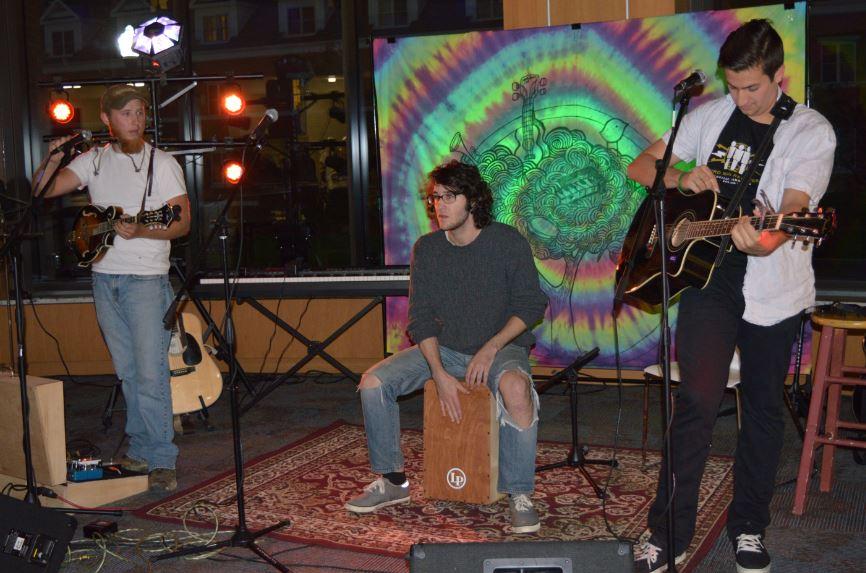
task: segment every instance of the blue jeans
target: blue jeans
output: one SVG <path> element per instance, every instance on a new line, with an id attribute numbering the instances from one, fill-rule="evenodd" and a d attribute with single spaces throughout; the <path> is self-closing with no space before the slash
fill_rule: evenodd
<path id="1" fill-rule="evenodd" d="M 167 275 L 128 275 L 108 274 L 93 272 L 92 277 L 93 293 L 98 321 L 112 358 L 116 374 L 121 381 L 126 407 L 126 432 L 130 441 L 127 453 L 129 457 L 147 462 L 150 471 L 159 468 L 174 469 L 178 450 L 172 441 L 174 436 L 169 366 L 167 356 L 171 334 L 163 325 L 162 319 L 172 300 L 173 294 Z"/>
<path id="2" fill-rule="evenodd" d="M 372 470 L 380 474 L 403 471 L 404 460 L 400 445 L 399 408 L 397 398 L 422 388 L 432 376 L 428 365 L 417 345 L 382 360 L 366 372 L 382 381 L 380 387 L 360 389 L 368 447 Z M 528 428 L 520 429 L 505 408 L 498 386 L 502 374 L 508 371 L 519 371 L 531 380 L 528 349 L 515 345 L 509 345 L 497 352 L 488 376 L 488 387 L 497 401 L 497 415 L 500 422 L 498 491 L 510 494 L 533 493 L 534 485 L 539 399 L 532 386 L 531 393 L 534 410 L 532 422 Z M 464 376 L 472 356 L 439 346 L 443 366 L 448 373 L 458 378 Z"/>

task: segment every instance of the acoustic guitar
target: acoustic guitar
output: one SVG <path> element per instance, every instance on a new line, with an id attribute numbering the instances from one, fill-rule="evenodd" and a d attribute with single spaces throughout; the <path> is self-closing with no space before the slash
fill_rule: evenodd
<path id="1" fill-rule="evenodd" d="M 671 188 L 665 195 L 665 226 L 668 254 L 667 272 L 669 279 L 671 297 L 690 287 L 703 288 L 709 282 L 723 243 L 722 238 L 729 235 L 740 218 L 723 218 L 727 207 L 725 199 L 712 190 L 690 195 Z M 636 214 L 626 236 L 616 273 L 616 284 L 626 279 L 623 291 L 627 301 L 641 305 L 656 306 L 662 303 L 661 268 L 661 257 L 651 198 L 647 197 Z M 835 227 L 836 220 L 833 209 L 787 214 L 769 214 L 763 217 L 751 217 L 750 222 L 756 230 L 786 233 L 795 241 L 819 245 Z M 633 268 L 626 273 L 627 262 L 633 260 Z"/>
<path id="2" fill-rule="evenodd" d="M 168 358 L 171 377 L 170 382 L 174 416 L 201 410 L 210 406 L 219 398 L 223 387 L 222 375 L 215 361 L 205 349 L 202 340 L 202 324 L 196 315 L 188 313 L 180 313 L 176 320 L 169 349 Z"/>
<path id="3" fill-rule="evenodd" d="M 114 228 L 116 222 L 139 223 L 150 229 L 164 229 L 180 218 L 180 206 L 171 206 L 166 204 L 159 209 L 143 211 L 133 216 L 123 216 L 122 208 L 115 206 L 104 208 L 94 205 L 88 205 L 79 212 L 73 225 L 73 229 L 68 236 L 67 243 L 69 247 L 78 259 L 77 265 L 82 268 L 86 268 L 103 257 L 113 242 L 116 235 Z"/>

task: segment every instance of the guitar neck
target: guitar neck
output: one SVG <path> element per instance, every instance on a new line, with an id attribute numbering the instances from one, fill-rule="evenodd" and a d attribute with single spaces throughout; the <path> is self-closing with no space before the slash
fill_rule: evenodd
<path id="1" fill-rule="evenodd" d="M 117 219 L 113 219 L 102 222 L 95 226 L 92 232 L 94 234 L 102 234 L 113 230 L 115 223 L 119 222 L 130 223 L 135 223 L 139 222 L 139 214 L 134 216 L 122 216 Z"/>
<path id="2" fill-rule="evenodd" d="M 739 222 L 738 218 L 725 219 L 689 222 L 684 238 L 689 239 L 696 239 L 726 236 L 730 235 L 733 228 Z M 763 220 L 763 225 L 760 217 L 752 217 L 748 220 L 752 227 L 758 230 L 764 230 L 773 232 L 780 231 L 780 227 L 784 218 L 782 214 L 766 215 Z"/>

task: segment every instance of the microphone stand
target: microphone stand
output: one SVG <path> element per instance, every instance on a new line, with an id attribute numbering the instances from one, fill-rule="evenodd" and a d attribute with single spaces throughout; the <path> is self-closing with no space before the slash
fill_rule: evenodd
<path id="1" fill-rule="evenodd" d="M 50 489 L 38 487 L 36 483 L 29 422 L 30 408 L 27 390 L 27 371 L 25 317 L 23 299 L 23 284 L 21 273 L 20 247 L 23 240 L 32 237 L 26 230 L 32 218 L 33 213 L 38 212 L 44 200 L 45 189 L 50 189 L 64 165 L 61 160 L 38 195 L 33 195 L 32 200 L 22 214 L 0 251 L 0 260 L 9 257 L 11 261 L 16 312 L 17 364 L 22 421 L 22 437 L 24 456 L 26 492 L 22 501 L 33 506 L 42 507 L 38 495 L 54 496 Z M 51 508 L 46 508 L 66 513 L 122 515 L 118 510 Z M 47 162 L 36 186 L 37 190 L 48 166 Z"/>
<path id="2" fill-rule="evenodd" d="M 656 174 L 652 185 L 647 188 L 653 203 L 654 218 L 647 213 L 640 225 L 655 224 L 661 267 L 662 300 L 660 316 L 661 350 L 661 364 L 664 398 L 662 405 L 662 411 L 665 424 L 663 452 L 666 470 L 662 477 L 666 494 L 666 544 L 668 564 L 667 572 L 676 573 L 676 552 L 674 534 L 675 477 L 673 472 L 670 433 L 672 414 L 670 407 L 672 393 L 670 375 L 671 353 L 671 338 L 669 320 L 670 288 L 667 269 L 667 254 L 668 250 L 665 208 L 666 188 L 664 184 L 664 176 L 670 164 L 674 144 L 682 119 L 686 113 L 691 96 L 689 89 L 675 91 L 674 101 L 677 111 L 668 142 L 663 157 L 655 162 Z M 615 303 L 622 302 L 629 275 L 634 267 L 634 259 L 639 249 L 632 249 L 630 259 L 625 262 L 626 266 L 616 287 L 614 298 Z"/>
<path id="3" fill-rule="evenodd" d="M 223 336 L 225 343 L 224 351 L 228 354 L 230 402 L 236 493 L 236 500 L 238 523 L 233 534 L 230 538 L 200 546 L 190 547 L 152 557 L 153 562 L 170 558 L 208 553 L 227 547 L 244 547 L 256 554 L 268 564 L 284 573 L 291 573 L 290 569 L 278 561 L 255 543 L 257 539 L 274 531 L 290 525 L 290 520 L 284 520 L 255 532 L 247 529 L 244 494 L 244 458 L 241 444 L 238 372 L 238 366 L 234 351 L 234 327 L 232 319 L 232 288 L 230 282 L 227 241 L 229 233 L 226 213 L 235 196 L 237 187 L 229 197 L 218 219 L 217 224 L 210 236 L 212 238 L 218 229 L 221 247 L 225 311 L 225 326 Z M 195 273 L 188 273 L 187 282 L 195 277 Z M 245 160 L 247 147 L 242 154 Z M 252 144 L 259 143 L 252 140 Z"/>

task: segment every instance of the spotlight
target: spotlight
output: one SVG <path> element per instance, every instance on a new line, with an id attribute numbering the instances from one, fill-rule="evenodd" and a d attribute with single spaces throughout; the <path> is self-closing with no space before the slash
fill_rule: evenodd
<path id="1" fill-rule="evenodd" d="M 59 92 L 55 92 L 57 95 L 49 100 L 48 107 L 48 113 L 51 119 L 56 123 L 61 125 L 65 125 L 71 122 L 75 115 L 75 110 L 68 98 L 68 94 L 64 91 Z"/>
<path id="2" fill-rule="evenodd" d="M 182 28 L 179 23 L 165 16 L 159 16 L 146 21 L 135 28 L 133 35 L 132 50 L 140 54 L 150 57 L 154 68 L 159 68 L 163 71 L 167 71 L 181 63 L 183 55 L 180 49 Z"/>
<path id="3" fill-rule="evenodd" d="M 241 163 L 235 160 L 231 160 L 223 163 L 223 175 L 225 180 L 229 183 L 234 185 L 239 183 L 242 178 L 244 173 L 244 169 Z"/>
<path id="4" fill-rule="evenodd" d="M 221 107 L 229 116 L 238 116 L 245 110 L 246 102 L 240 89 L 236 84 L 227 84 L 224 89 L 221 99 Z"/>
<path id="5" fill-rule="evenodd" d="M 140 57 L 139 53 L 135 52 L 132 48 L 134 40 L 134 29 L 131 25 L 127 25 L 125 28 L 123 33 L 118 36 L 116 43 L 121 57 L 126 58 L 136 58 Z"/>

